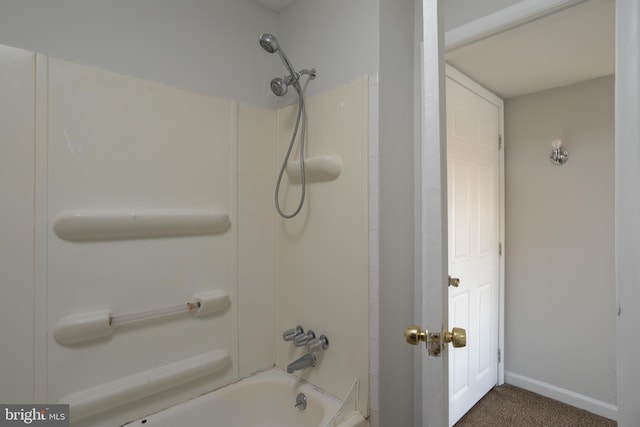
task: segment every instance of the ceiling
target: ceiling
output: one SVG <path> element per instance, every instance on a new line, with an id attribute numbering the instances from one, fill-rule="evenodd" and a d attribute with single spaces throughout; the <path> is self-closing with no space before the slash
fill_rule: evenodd
<path id="1" fill-rule="evenodd" d="M 596 78 L 614 73 L 615 23 L 615 0 L 591 0 L 474 43 L 447 52 L 446 56 L 447 62 L 504 99 Z"/>
<path id="2" fill-rule="evenodd" d="M 284 9 L 294 2 L 296 0 L 254 0 L 258 3 L 268 8 L 277 12 L 278 12 Z"/>

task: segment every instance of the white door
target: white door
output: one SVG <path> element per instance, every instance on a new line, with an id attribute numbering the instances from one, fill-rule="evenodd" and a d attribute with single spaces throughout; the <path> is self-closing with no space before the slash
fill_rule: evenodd
<path id="1" fill-rule="evenodd" d="M 500 176 L 499 161 L 500 108 L 447 75 L 446 84 L 448 229 L 448 255 L 449 275 L 459 279 L 459 287 L 449 286 L 449 325 L 464 328 L 467 332 L 467 346 L 449 353 L 449 425 L 453 425 L 498 382 L 499 241 Z"/>

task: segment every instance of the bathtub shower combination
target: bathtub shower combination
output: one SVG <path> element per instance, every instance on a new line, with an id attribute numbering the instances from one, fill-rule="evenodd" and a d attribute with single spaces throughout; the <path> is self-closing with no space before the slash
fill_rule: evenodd
<path id="1" fill-rule="evenodd" d="M 317 387 L 290 374 L 316 365 L 316 353 L 328 350 L 330 340 L 324 335 L 317 336 L 310 330 L 305 332 L 301 326 L 285 331 L 282 336 L 285 341 L 290 341 L 297 347 L 307 347 L 307 353 L 289 364 L 286 373 L 278 368 L 272 368 L 164 410 L 128 423 L 123 426 L 174 427 L 181 424 L 201 425 L 214 420 L 216 427 L 364 427 L 369 424 L 358 410 L 358 380 L 354 381 L 344 400 L 340 400 Z M 284 96 L 289 86 L 293 86 L 298 96 L 298 105 L 295 124 L 288 148 L 279 173 L 275 189 L 275 207 L 279 215 L 286 219 L 294 218 L 302 209 L 305 199 L 305 187 L 308 182 L 335 179 L 340 173 L 339 162 L 332 158 L 306 158 L 309 168 L 305 171 L 305 140 L 306 124 L 305 105 L 303 96 L 304 90 L 300 83 L 301 76 L 307 76 L 307 83 L 316 77 L 316 69 L 296 71 L 272 34 L 263 34 L 258 42 L 265 51 L 279 54 L 289 75 L 272 79 L 270 83 L 271 89 L 276 96 Z M 281 209 L 279 197 L 281 182 L 286 171 L 292 183 L 301 184 L 300 197 L 296 208 L 290 214 Z M 299 161 L 288 162 L 299 133 Z"/>
<path id="2" fill-rule="evenodd" d="M 116 297 L 80 310 L 72 305 L 92 297 L 91 292 L 66 300 L 48 311 L 56 321 L 46 348 L 53 364 L 77 365 L 92 375 L 66 376 L 62 369 L 47 370 L 47 380 L 57 403 L 69 405 L 71 425 L 109 427 L 114 425 L 172 427 L 183 424 L 234 427 L 367 427 L 367 395 L 359 395 L 359 385 L 368 390 L 366 365 L 359 356 L 353 362 L 326 366 L 325 370 L 335 369 L 332 377 L 315 369 L 308 378 L 317 386 L 292 375 L 332 360 L 329 336 L 299 326 L 284 331 L 282 337 L 291 346 L 288 355 L 297 355 L 282 369 L 275 367 L 276 349 L 241 367 L 234 318 L 239 313 L 232 270 L 226 254 L 217 258 L 214 266 L 208 254 L 222 254 L 240 240 L 230 232 L 235 217 L 222 206 L 213 210 L 182 209 L 126 209 L 94 210 L 81 207 L 91 185 L 77 186 L 78 210 L 67 210 L 64 203 L 51 196 L 52 210 L 59 213 L 49 219 L 56 237 L 46 249 L 57 255 L 51 289 L 52 294 L 70 293 L 70 284 L 82 277 L 97 289 L 111 289 L 107 280 L 90 264 L 68 276 L 65 259 L 74 259 L 88 248 L 113 257 L 114 265 L 128 253 L 128 241 L 132 241 L 130 261 L 164 256 L 149 239 L 183 237 L 169 242 L 192 258 L 187 265 L 203 266 L 194 277 L 215 279 L 215 287 L 195 290 L 184 295 L 173 285 L 171 303 L 150 309 L 136 302 L 124 307 Z M 330 99 L 339 99 L 343 108 L 318 108 L 316 118 L 326 131 L 323 137 L 336 145 L 327 145 L 341 155 L 305 156 L 306 117 L 303 95 L 307 83 L 316 77 L 316 69 L 296 71 L 272 34 L 263 34 L 258 42 L 268 53 L 278 53 L 289 75 L 273 78 L 270 85 L 274 95 L 283 96 L 291 85 L 297 93 L 296 120 L 275 188 L 276 211 L 285 219 L 294 218 L 303 209 L 307 184 L 336 180 L 342 172 L 343 158 L 353 177 L 345 175 L 342 183 L 358 189 L 367 166 L 363 150 L 336 151 L 343 139 L 364 142 L 366 91 L 366 79 L 356 80 Z M 79 105 L 93 105 L 95 99 L 118 99 L 110 104 L 118 105 L 126 95 L 147 113 L 142 119 L 169 114 L 162 109 L 154 110 L 155 104 L 185 105 L 185 127 L 196 129 L 193 145 L 208 159 L 215 158 L 218 173 L 204 174 L 202 193 L 208 194 L 210 179 L 218 177 L 220 200 L 229 192 L 235 171 L 225 166 L 227 156 L 217 156 L 211 144 L 196 144 L 197 140 L 209 141 L 218 129 L 236 129 L 236 133 L 222 138 L 219 153 L 231 153 L 234 137 L 238 142 L 238 116 L 254 118 L 264 116 L 233 102 L 185 94 L 132 79 L 54 59 L 48 59 L 52 97 L 51 117 L 61 116 L 59 126 L 77 119 L 63 116 L 69 109 L 60 99 L 80 99 Z M 158 343 L 164 364 L 142 371 L 146 361 L 142 359 L 123 370 L 119 362 L 110 363 L 119 348 L 106 344 L 113 340 L 131 344 L 118 361 L 137 360 L 145 343 Z M 90 167 L 73 161 L 67 152 L 71 139 L 64 129 L 65 140 L 50 147 L 57 147 L 60 165 L 72 162 L 79 177 Z M 365 229 L 350 228 L 348 236 L 364 262 L 367 247 L 361 236 Z M 364 284 L 362 270 L 342 268 L 334 274 L 349 283 Z M 205 108 L 215 112 L 216 123 L 192 121 L 191 107 L 198 112 Z M 366 318 L 350 304 L 343 304 L 354 317 L 354 332 L 366 327 Z M 284 208 L 285 194 L 279 189 L 285 172 L 295 198 Z M 355 223 L 366 204 L 354 202 L 354 209 L 348 209 L 345 224 Z M 164 338 L 175 335 L 182 345 L 189 345 L 189 351 L 174 351 Z M 324 236 L 311 230 L 300 243 L 324 243 Z M 92 113 L 93 126 L 86 125 L 101 136 L 102 114 Z M 131 264 L 131 277 L 146 277 L 145 264 Z M 164 269 L 151 269 L 158 280 L 174 273 L 167 262 Z M 243 129 L 252 128 L 251 140 L 264 129 L 247 118 Z M 136 128 L 130 138 L 147 143 L 155 140 Z M 211 340 L 191 347 L 189 339 L 212 333 Z M 322 299 L 327 288 L 310 281 L 309 286 Z M 146 328 L 161 320 L 171 333 Z M 194 247 L 188 237 L 212 236 Z M 289 160 L 298 137 L 299 160 Z M 266 322 L 260 333 L 268 338 L 274 332 Z M 275 148 L 280 141 L 275 130 L 269 139 Z M 336 102 L 310 100 L 310 105 L 332 105 Z M 323 321 L 323 327 L 335 332 L 340 327 Z M 304 264 L 305 274 L 312 276 L 315 267 Z M 125 115 L 118 110 L 114 121 L 126 121 Z M 96 184 L 112 176 L 95 174 Z M 281 125 L 288 137 L 292 120 Z M 281 286 L 299 282 L 294 275 Z M 314 209 L 328 208 L 331 204 L 317 203 Z M 109 245 L 125 249 L 102 252 Z M 109 372 L 101 372 L 96 366 L 110 366 Z M 355 347 L 359 337 L 341 342 L 347 341 Z M 295 261 L 298 251 L 287 255 Z M 203 319 L 215 317 L 215 325 Z M 342 284 L 341 280 L 326 280 L 332 283 Z M 135 188 L 134 195 L 146 187 Z M 117 128 L 114 135 L 126 132 Z M 276 120 L 277 115 L 263 115 Z M 251 374 L 267 367 L 271 369 Z M 93 82 L 88 89 L 84 83 Z"/>
<path id="3" fill-rule="evenodd" d="M 368 423 L 355 408 L 357 399 L 357 381 L 347 397 L 343 402 L 311 385 L 285 373 L 277 368 L 256 374 L 233 384 L 157 413 L 125 424 L 128 427 L 174 427 L 180 425 L 207 425 L 211 421 L 217 427 L 364 427 Z"/>

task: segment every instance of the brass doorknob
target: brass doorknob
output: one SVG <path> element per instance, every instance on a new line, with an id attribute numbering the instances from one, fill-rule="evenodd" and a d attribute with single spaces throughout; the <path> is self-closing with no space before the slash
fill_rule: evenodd
<path id="1" fill-rule="evenodd" d="M 418 345 L 421 341 L 426 342 L 427 331 L 422 331 L 420 327 L 416 325 L 413 325 L 406 328 L 405 333 L 405 339 L 407 343 L 414 345 Z"/>
<path id="2" fill-rule="evenodd" d="M 443 331 L 443 339 L 445 343 L 452 343 L 453 347 L 457 348 L 466 346 L 466 330 L 462 328 L 453 327 L 452 332 Z"/>
<path id="3" fill-rule="evenodd" d="M 445 331 L 430 332 L 427 330 L 422 330 L 418 325 L 413 325 L 406 328 L 404 333 L 406 342 L 413 345 L 417 345 L 421 342 L 425 342 L 427 352 L 430 357 L 440 357 L 443 350 L 447 343 L 452 343 L 453 347 L 466 347 L 466 331 L 461 328 L 453 328 L 451 332 Z"/>
<path id="4" fill-rule="evenodd" d="M 458 287 L 460 283 L 460 280 L 461 279 L 452 277 L 449 274 L 448 279 L 448 286 Z"/>

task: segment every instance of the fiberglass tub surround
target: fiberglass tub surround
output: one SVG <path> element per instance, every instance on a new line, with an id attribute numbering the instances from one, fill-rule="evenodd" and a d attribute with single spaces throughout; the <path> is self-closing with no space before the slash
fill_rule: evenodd
<path id="1" fill-rule="evenodd" d="M 356 387 L 352 387 L 352 391 L 343 402 L 313 386 L 275 368 L 262 372 L 233 384 L 157 413 L 126 424 L 125 427 L 174 427 L 180 425 L 202 425 L 215 420 L 215 427 L 236 427 L 241 426 L 266 427 L 363 427 L 367 425 L 365 420 L 355 408 L 356 401 L 355 397 Z"/>
<path id="2" fill-rule="evenodd" d="M 282 158 L 289 147 L 297 115 L 296 104 L 273 110 L 186 91 L 50 57 L 40 56 L 23 66 L 37 77 L 36 96 L 29 97 L 43 113 L 36 142 L 40 163 L 47 165 L 38 193 L 40 205 L 38 237 L 47 261 L 39 264 L 47 290 L 36 298 L 41 309 L 36 336 L 43 338 L 38 389 L 44 401 L 70 403 L 73 427 L 113 427 L 224 387 L 267 367 L 291 368 L 295 375 L 332 395 L 343 397 L 358 380 L 358 411 L 368 413 L 368 185 L 368 78 L 362 77 L 334 89 L 305 98 L 306 130 L 305 140 L 306 192 L 304 204 L 295 218 L 280 220 L 274 208 L 274 186 Z M 280 194 L 283 212 L 293 212 L 298 205 L 302 179 L 299 159 L 287 165 Z M 273 337 L 300 323 L 331 339 L 329 350 L 323 340 L 299 347 Z"/>

